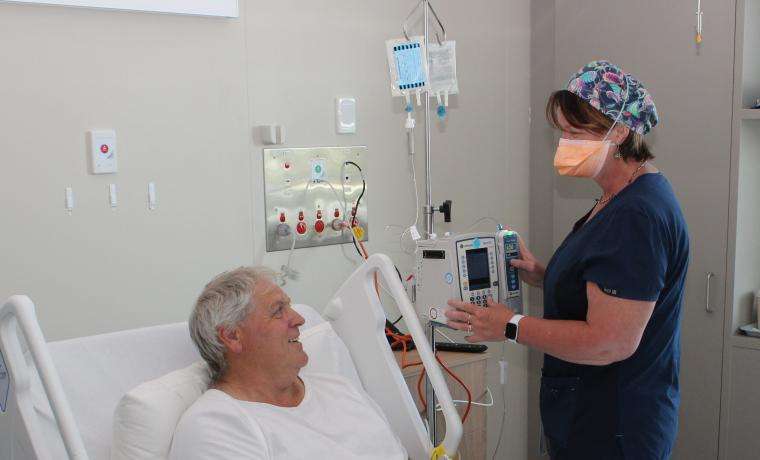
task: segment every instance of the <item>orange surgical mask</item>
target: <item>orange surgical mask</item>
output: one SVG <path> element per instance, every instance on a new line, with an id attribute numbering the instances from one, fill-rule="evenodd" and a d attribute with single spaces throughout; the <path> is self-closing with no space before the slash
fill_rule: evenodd
<path id="1" fill-rule="evenodd" d="M 606 140 L 599 141 L 589 140 L 576 140 L 561 138 L 554 159 L 554 166 L 559 174 L 565 176 L 594 178 L 599 174 L 610 150 L 612 143 Z"/>

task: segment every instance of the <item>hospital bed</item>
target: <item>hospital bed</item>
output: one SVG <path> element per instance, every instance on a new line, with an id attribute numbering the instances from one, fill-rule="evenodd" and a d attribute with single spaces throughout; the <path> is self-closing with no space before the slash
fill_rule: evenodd
<path id="1" fill-rule="evenodd" d="M 13 420 L 12 459 L 97 459 L 107 459 L 119 449 L 122 456 L 130 447 L 138 458 L 163 458 L 161 453 L 151 457 L 144 451 L 168 449 L 178 417 L 202 393 L 206 382 L 189 379 L 184 387 L 177 384 L 176 375 L 189 376 L 203 365 L 189 337 L 186 322 L 50 343 L 46 343 L 36 319 L 33 302 L 26 296 L 12 296 L 0 309 L 0 347 L 8 372 L 11 390 L 6 414 L 0 414 Z M 301 335 L 311 365 L 321 372 L 327 370 L 342 373 L 360 384 L 381 407 L 409 455 L 413 460 L 455 458 L 462 435 L 462 425 L 441 371 L 425 337 L 425 333 L 389 259 L 385 255 L 377 254 L 372 256 L 348 278 L 326 306 L 321 316 L 307 306 L 296 306 L 306 319 Z M 442 409 L 446 425 L 445 437 L 440 445 L 433 446 L 384 334 L 385 314 L 374 288 L 375 274 L 381 277 L 405 318 Z M 116 405 L 128 412 L 136 407 L 125 407 L 134 387 L 160 386 L 160 398 L 152 401 L 170 402 L 171 406 L 158 409 L 142 400 L 146 420 L 131 421 L 136 434 L 131 446 L 111 445 Z M 322 337 L 311 346 L 309 337 Z M 164 383 L 173 378 L 173 386 Z"/>

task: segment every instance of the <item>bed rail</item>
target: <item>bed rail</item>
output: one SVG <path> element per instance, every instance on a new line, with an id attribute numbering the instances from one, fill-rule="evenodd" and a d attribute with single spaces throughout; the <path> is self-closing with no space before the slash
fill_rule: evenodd
<path id="1" fill-rule="evenodd" d="M 0 350 L 5 358 L 7 370 L 12 381 L 12 390 L 16 393 L 21 421 L 30 437 L 35 456 L 39 460 L 51 458 L 39 426 L 35 422 L 35 417 L 31 394 L 32 375 L 26 363 L 19 331 L 25 340 L 47 396 L 69 458 L 73 460 L 87 460 L 88 458 L 83 442 L 50 355 L 43 335 L 38 323 L 33 302 L 26 296 L 17 295 L 8 298 L 0 308 Z"/>
<path id="2" fill-rule="evenodd" d="M 412 459 L 435 459 L 456 458 L 463 431 L 462 423 L 441 370 L 429 344 L 426 334 L 389 258 L 382 254 L 374 254 L 368 258 L 364 264 L 351 275 L 328 304 L 323 314 L 330 322 L 348 346 L 366 389 L 377 400 L 389 399 L 390 389 L 384 385 L 388 382 L 396 382 L 397 404 L 404 405 L 408 411 L 406 420 L 397 427 L 408 427 L 417 432 L 415 437 L 410 433 L 401 433 L 409 442 L 407 449 Z M 437 398 L 442 408 L 446 426 L 445 437 L 440 445 L 433 447 L 424 427 L 385 337 L 385 314 L 374 287 L 374 275 L 379 272 L 384 280 L 390 294 L 403 314 Z M 370 357 L 383 358 L 386 362 L 384 366 L 377 362 L 367 362 Z M 370 311 L 355 306 L 368 304 Z"/>

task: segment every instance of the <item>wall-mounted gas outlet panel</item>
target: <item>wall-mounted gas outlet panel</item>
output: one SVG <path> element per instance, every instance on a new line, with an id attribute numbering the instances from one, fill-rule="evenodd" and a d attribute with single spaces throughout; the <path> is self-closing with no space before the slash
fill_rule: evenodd
<path id="1" fill-rule="evenodd" d="M 366 188 L 357 209 L 356 204 L 362 192 L 362 170 L 367 177 L 367 148 L 363 146 L 346 147 L 282 148 L 263 150 L 266 221 L 267 252 L 290 250 L 295 237 L 295 248 L 351 243 L 351 225 L 358 240 L 368 241 L 368 192 Z"/>

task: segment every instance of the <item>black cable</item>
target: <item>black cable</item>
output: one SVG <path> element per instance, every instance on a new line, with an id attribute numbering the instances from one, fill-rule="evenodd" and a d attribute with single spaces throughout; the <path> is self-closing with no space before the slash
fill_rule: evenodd
<path id="1" fill-rule="evenodd" d="M 402 285 L 404 281 L 402 276 L 397 266 L 395 265 L 394 264 L 394 269 L 395 269 L 398 275 L 399 279 L 402 283 Z"/>
<path id="2" fill-rule="evenodd" d="M 361 193 L 356 202 L 355 206 L 352 210 L 352 216 L 351 227 L 353 228 L 354 225 L 356 220 L 356 213 L 358 213 L 359 205 L 365 193 L 366 189 L 366 183 L 363 179 L 363 185 Z"/>
<path id="3" fill-rule="evenodd" d="M 354 209 L 358 213 L 359 204 L 366 191 L 366 181 L 362 180 L 363 185 L 362 190 L 357 200 L 354 208 L 352 208 L 352 216 L 350 224 L 350 230 L 353 234 L 354 231 L 353 229 L 356 221 L 356 214 L 354 213 Z M 352 235 L 352 242 L 356 250 L 360 257 L 364 258 L 364 254 L 360 250 L 356 241 L 355 234 Z M 361 170 L 355 163 L 351 162 L 346 162 L 354 165 Z"/>
<path id="4" fill-rule="evenodd" d="M 366 181 L 362 178 L 362 190 L 356 202 L 355 206 L 352 211 L 356 210 L 357 214 L 359 207 L 360 203 L 365 193 L 366 189 Z M 347 161 L 343 164 L 355 166 L 362 174 L 363 172 L 361 167 L 356 163 L 352 161 Z M 352 237 L 352 241 L 357 252 L 361 257 L 364 257 L 358 246 L 354 237 Z M 353 233 L 353 229 L 356 219 L 356 215 L 352 213 L 351 225 L 350 223 L 351 230 Z M 396 271 L 400 281 L 403 283 L 403 277 L 398 267 L 394 265 Z M 394 326 L 403 319 L 403 315 L 400 315 L 399 318 L 390 323 Z"/>
<path id="5" fill-rule="evenodd" d="M 356 218 L 354 213 L 351 218 L 350 225 L 350 231 L 352 232 L 352 236 L 351 240 L 356 250 L 360 257 L 364 258 L 364 255 L 359 248 L 358 244 L 357 244 L 353 228 L 355 223 Z M 364 179 L 362 179 L 363 183 L 362 191 L 356 203 L 355 208 L 351 208 L 356 210 L 358 212 L 359 203 L 365 192 L 366 188 L 366 183 Z M 363 176 L 363 171 L 361 167 L 356 163 L 352 161 L 346 161 L 343 165 L 352 165 L 358 169 Z"/>
<path id="6" fill-rule="evenodd" d="M 362 168 L 356 163 L 352 161 L 347 161 L 343 164 L 349 164 L 354 166 L 361 172 L 363 172 Z"/>

